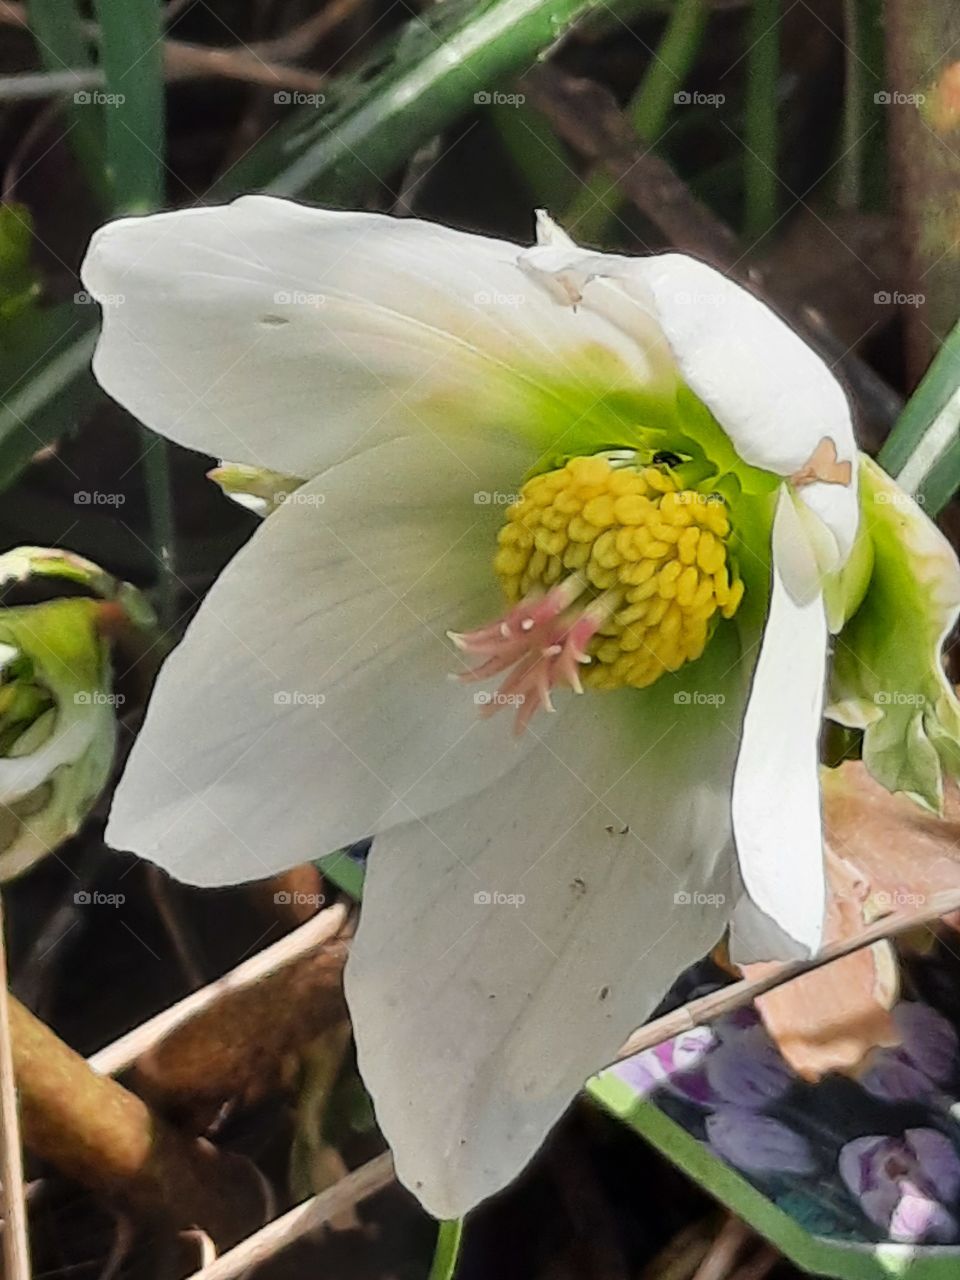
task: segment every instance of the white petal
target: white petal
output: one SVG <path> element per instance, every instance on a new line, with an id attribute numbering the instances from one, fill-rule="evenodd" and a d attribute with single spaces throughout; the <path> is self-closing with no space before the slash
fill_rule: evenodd
<path id="1" fill-rule="evenodd" d="M 834 442 L 838 461 L 851 463 L 851 484 L 845 485 L 818 481 L 798 488 L 799 497 L 833 532 L 842 559 L 850 552 L 858 525 L 857 484 L 857 453 L 849 407 L 844 392 L 822 359 L 771 309 L 731 279 L 694 258 L 674 253 L 634 258 L 578 250 L 550 237 L 523 257 L 529 271 L 555 277 L 571 295 L 575 292 L 584 311 L 602 310 L 629 332 L 641 333 L 648 350 L 656 351 L 656 340 L 649 333 L 651 315 L 665 339 L 683 379 L 712 412 L 745 462 L 787 477 L 801 470 L 825 436 Z"/>
<path id="2" fill-rule="evenodd" d="M 667 677 L 647 691 L 585 696 L 565 705 L 553 736 L 507 776 L 468 801 L 375 839 L 346 980 L 362 1072 L 403 1181 L 438 1218 L 456 1217 L 506 1184 L 521 1170 L 589 1075 L 610 1061 L 631 1030 L 649 1015 L 681 970 L 707 952 L 724 930 L 731 900 L 729 788 L 737 740 L 726 724 L 737 708 L 673 703 L 674 682 Z M 708 662 L 700 668 L 704 688 L 715 687 Z"/>
<path id="3" fill-rule="evenodd" d="M 509 715 L 481 723 L 472 692 L 447 674 L 464 668 L 445 631 L 487 622 L 504 607 L 490 563 L 502 507 L 474 504 L 475 471 L 447 454 L 425 459 L 412 442 L 397 440 L 343 464 L 296 491 L 265 523 L 217 581 L 183 641 L 166 662 L 115 800 L 108 832 L 109 843 L 147 856 L 184 880 L 207 885 L 260 877 L 326 853 L 342 844 L 457 800 L 515 766 L 526 746 L 513 740 Z M 484 484 L 503 487 L 517 462 L 513 454 L 485 455 Z"/>
<path id="4" fill-rule="evenodd" d="M 786 490 L 780 496 L 774 523 L 772 591 L 767 621 L 744 723 L 733 791 L 733 821 L 741 878 L 755 906 L 801 947 L 813 953 L 820 945 L 825 902 L 818 765 L 818 747 L 822 718 L 828 630 L 822 597 L 817 594 L 798 603 L 785 583 L 780 564 L 780 547 L 793 543 L 792 526 L 798 517 Z M 751 918 L 742 939 L 732 932 L 732 952 L 735 957 L 773 959 L 778 955 L 755 955 L 758 933 L 756 914 L 744 908 Z"/>
<path id="5" fill-rule="evenodd" d="M 250 196 L 223 207 L 198 208 L 112 222 L 94 236 L 83 267 L 84 284 L 103 306 L 104 326 L 93 367 L 103 387 L 150 427 L 193 449 L 307 478 L 356 449 L 402 432 L 513 434 L 535 441 L 535 458 L 583 420 L 585 408 L 557 390 L 583 382 L 594 405 L 616 380 L 646 381 L 646 357 L 633 339 L 595 314 L 575 316 L 518 267 L 519 246 L 410 219 L 313 209 L 265 196 Z"/>

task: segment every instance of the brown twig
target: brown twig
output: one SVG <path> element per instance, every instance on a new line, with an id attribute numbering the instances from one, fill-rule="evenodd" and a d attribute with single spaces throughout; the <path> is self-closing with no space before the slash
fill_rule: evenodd
<path id="1" fill-rule="evenodd" d="M 9 996 L 2 901 L 0 896 L 0 1140 L 0 1200 L 3 1210 L 3 1251 L 5 1280 L 28 1280 L 31 1274 L 19 1115 L 11 1027 L 11 1006 L 14 999 Z"/>
<path id="2" fill-rule="evenodd" d="M 384 1153 L 350 1173 L 333 1187 L 278 1218 L 249 1237 L 207 1267 L 194 1273 L 188 1280 L 233 1280 L 318 1227 L 327 1223 L 389 1184 L 393 1179 L 393 1165 L 390 1153 Z"/>
<path id="3" fill-rule="evenodd" d="M 8 998 L 13 1065 L 20 1092 L 24 1143 L 35 1153 L 55 1165 L 63 1174 L 130 1207 L 139 1216 L 163 1218 L 181 1227 L 198 1226 L 224 1247 L 241 1239 L 251 1221 L 263 1216 L 263 1197 L 259 1178 L 248 1161 L 220 1151 L 204 1139 L 189 1137 L 172 1128 L 143 1101 L 116 1082 L 92 1072 L 87 1062 L 12 997 Z"/>
<path id="4" fill-rule="evenodd" d="M 171 39 L 164 40 L 163 53 L 165 73 L 170 79 L 213 77 L 230 79 L 276 88 L 287 88 L 312 93 L 321 90 L 326 83 L 326 76 L 271 59 L 269 50 L 283 47 L 284 37 L 264 46 L 253 45 L 229 48 L 218 48 Z M 0 0 L 0 23 L 29 29 L 29 20 L 25 6 L 12 0 Z M 98 36 L 100 27 L 95 23 L 81 23 L 81 29 L 90 39 Z M 84 82 L 84 87 L 103 84 L 103 77 L 94 71 Z"/>
<path id="5" fill-rule="evenodd" d="M 633 1033 L 617 1053 L 616 1060 L 626 1058 L 743 1006 L 765 993 L 863 948 L 939 919 L 960 909 L 960 891 L 950 890 L 930 896 L 922 912 L 894 913 L 880 920 L 858 935 L 832 944 L 810 959 L 787 962 L 760 978 L 737 982 L 684 1005 L 680 1008 L 647 1024 Z"/>
<path id="6" fill-rule="evenodd" d="M 339 934 L 346 923 L 347 907 L 337 904 L 318 914 L 301 927 L 252 957 L 219 979 L 158 1014 L 93 1055 L 88 1061 L 92 1069 L 106 1075 L 115 1074 L 128 1068 L 142 1055 L 155 1048 L 162 1039 L 211 1006 L 229 992 L 252 986 L 297 958 L 321 947 Z"/>
<path id="7" fill-rule="evenodd" d="M 744 1247 L 753 1235 L 751 1229 L 738 1218 L 730 1215 L 711 1245 L 694 1275 L 692 1280 L 726 1280 Z"/>

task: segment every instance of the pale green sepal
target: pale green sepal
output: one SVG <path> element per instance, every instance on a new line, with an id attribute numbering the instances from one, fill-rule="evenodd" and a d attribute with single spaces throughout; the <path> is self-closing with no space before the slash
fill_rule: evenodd
<path id="1" fill-rule="evenodd" d="M 217 467 L 210 470 L 206 475 L 217 484 L 225 495 L 262 518 L 269 516 L 297 489 L 304 483 L 303 479 L 267 469 L 249 465 L 224 461 Z"/>
<path id="2" fill-rule="evenodd" d="M 943 669 L 942 647 L 960 612 L 960 566 L 951 545 L 913 500 L 873 462 L 865 457 L 860 460 L 862 523 L 873 549 L 873 564 L 864 596 L 838 637 L 835 649 L 827 714 L 840 724 L 864 730 L 863 761 L 874 777 L 891 791 L 903 791 L 935 812 L 941 812 L 943 799 L 942 770 L 960 777 L 960 705 Z M 860 590 L 855 578 L 843 588 L 849 596 L 837 606 L 845 612 Z"/>

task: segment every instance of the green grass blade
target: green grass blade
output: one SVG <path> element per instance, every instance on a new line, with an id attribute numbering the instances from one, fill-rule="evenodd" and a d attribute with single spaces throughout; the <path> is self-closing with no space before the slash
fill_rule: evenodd
<path id="1" fill-rule="evenodd" d="M 162 52 L 162 12 L 158 0 L 95 0 L 95 10 L 101 26 L 101 62 L 105 76 L 104 123 L 107 163 L 115 213 L 148 212 L 162 203 L 164 186 L 164 90 Z"/>
<path id="2" fill-rule="evenodd" d="M 700 48 L 704 34 L 707 14 L 705 0 L 677 0 L 662 39 L 637 93 L 631 102 L 627 112 L 639 137 L 655 145 L 665 127 L 677 93 L 689 74 Z M 587 187 L 580 192 L 563 219 L 564 226 L 580 242 L 601 244 L 623 201 L 616 184 L 607 174 L 599 173 L 593 177 Z"/>
<path id="3" fill-rule="evenodd" d="M 228 198 L 240 190 L 264 189 L 278 195 L 313 198 L 327 205 L 349 205 L 388 179 L 417 148 L 512 77 L 522 73 L 581 16 L 606 10 L 602 0 L 446 0 L 410 22 L 351 75 L 337 79 L 320 105 L 299 109 L 265 138 L 213 188 L 212 198 Z"/>
<path id="4" fill-rule="evenodd" d="M 95 66 L 92 51 L 84 34 L 83 19 L 76 0 L 29 0 L 27 7 L 28 22 L 43 66 L 47 71 L 87 70 Z M 102 132 L 102 107 L 90 90 L 81 90 L 68 96 L 69 142 L 82 169 L 92 194 L 105 207 L 108 202 L 108 186 Z"/>
<path id="5" fill-rule="evenodd" d="M 746 236 L 752 241 L 763 235 L 777 220 L 779 183 L 777 175 L 779 134 L 778 123 L 778 89 L 780 50 L 780 0 L 753 0 L 747 34 L 748 48 L 747 57 L 744 145 L 744 184 L 745 196 L 744 227 Z"/>
<path id="6" fill-rule="evenodd" d="M 94 0 L 101 29 L 101 60 L 105 76 L 105 142 L 114 209 L 119 214 L 146 213 L 163 204 L 165 131 L 162 38 L 162 11 L 159 0 Z M 144 429 L 141 433 L 141 465 L 144 473 L 152 547 L 157 563 L 157 606 L 162 625 L 169 628 L 176 615 L 177 585 L 175 562 L 175 535 L 168 443 Z"/>
<path id="7" fill-rule="evenodd" d="M 909 492 L 917 496 L 929 515 L 935 516 L 960 488 L 960 322 L 945 341 L 920 384 L 908 402 L 878 456 L 878 461 Z"/>
<path id="8" fill-rule="evenodd" d="M 453 1280 L 462 1245 L 463 1219 L 453 1219 L 439 1222 L 437 1241 L 428 1280 Z"/>

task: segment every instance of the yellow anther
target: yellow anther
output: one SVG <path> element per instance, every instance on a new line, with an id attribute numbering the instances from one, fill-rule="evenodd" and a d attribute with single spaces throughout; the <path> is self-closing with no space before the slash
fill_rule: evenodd
<path id="1" fill-rule="evenodd" d="M 592 662 L 582 668 L 582 682 L 593 688 L 643 687 L 701 655 L 719 618 L 732 618 L 742 599 L 743 583 L 730 573 L 727 544 L 731 526 L 723 500 L 680 488 L 668 467 L 616 465 L 599 455 L 571 459 L 563 468 L 533 478 L 523 488 L 519 501 L 507 509 L 506 522 L 500 533 L 493 565 L 511 603 L 550 587 L 574 573 L 586 588 L 576 605 L 577 610 L 602 597 L 605 616 L 588 648 Z"/>

